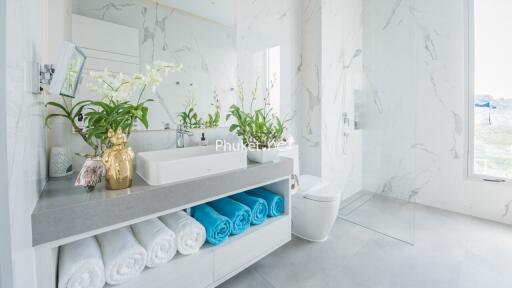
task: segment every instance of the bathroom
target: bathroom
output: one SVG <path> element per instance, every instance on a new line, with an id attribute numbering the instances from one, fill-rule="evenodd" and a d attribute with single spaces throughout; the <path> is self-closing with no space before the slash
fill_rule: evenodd
<path id="1" fill-rule="evenodd" d="M 506 36 L 512 4 L 505 0 L 90 0 L 0 0 L 0 94 L 0 164 L 0 212 L 0 288 L 109 287 L 322 287 L 512 287 L 512 240 L 511 188 L 512 170 L 512 114 L 505 69 L 512 65 L 511 46 Z M 108 109 L 114 107 L 121 113 L 130 112 L 128 123 Z"/>

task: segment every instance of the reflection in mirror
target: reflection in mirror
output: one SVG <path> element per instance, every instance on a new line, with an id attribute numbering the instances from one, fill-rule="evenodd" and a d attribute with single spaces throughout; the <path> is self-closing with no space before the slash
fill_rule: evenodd
<path id="1" fill-rule="evenodd" d="M 267 57 L 266 74 L 267 78 L 266 82 L 268 87 L 272 87 L 269 94 L 269 101 L 271 106 L 278 116 L 280 116 L 280 97 L 281 85 L 280 81 L 281 77 L 280 72 L 280 46 L 277 46 L 267 49 L 266 53 Z"/>
<path id="2" fill-rule="evenodd" d="M 56 72 L 51 84 L 50 89 L 51 93 L 69 97 L 75 97 L 79 83 L 86 56 L 80 49 L 73 44 L 66 41 L 63 46 L 63 50 L 57 67 L 56 68 Z"/>
<path id="3" fill-rule="evenodd" d="M 76 101 L 87 99 L 99 100 L 99 96 L 87 88 L 87 83 L 94 80 L 88 75 L 92 71 L 101 71 L 108 67 L 109 71 L 127 74 L 144 72 L 146 66 L 158 61 L 178 63 L 184 65 L 181 73 L 170 74 L 155 93 L 145 95 L 156 100 L 149 105 L 149 130 L 174 129 L 177 124 L 186 120 L 190 126 L 205 127 L 226 126 L 224 115 L 236 99 L 237 60 L 234 1 L 225 1 L 224 7 L 207 8 L 215 5 L 193 5 L 186 2 L 169 0 L 157 3 L 152 1 L 136 0 L 120 3 L 104 0 L 73 0 L 72 39 L 84 52 L 88 58 L 85 67 L 84 79 Z"/>
<path id="4" fill-rule="evenodd" d="M 83 65 L 85 60 L 85 56 L 79 51 L 75 49 L 73 52 L 72 59 L 68 65 L 65 76 L 63 84 L 61 91 L 61 95 L 69 96 L 74 95 L 78 85 L 79 81 L 79 76 Z"/>
<path id="5" fill-rule="evenodd" d="M 254 52 L 250 52 L 244 56 L 248 59 L 252 59 L 251 65 L 247 65 L 238 68 L 240 73 L 239 77 L 243 79 L 255 79 L 255 82 L 251 82 L 239 83 L 241 89 L 248 91 L 250 90 L 254 93 L 253 97 L 246 97 L 243 102 L 244 107 L 250 107 L 251 105 L 255 107 L 264 107 L 265 97 L 269 97 L 268 102 L 272 108 L 274 114 L 280 117 L 281 103 L 281 50 L 280 46 L 273 46 L 275 47 L 265 48 Z"/>

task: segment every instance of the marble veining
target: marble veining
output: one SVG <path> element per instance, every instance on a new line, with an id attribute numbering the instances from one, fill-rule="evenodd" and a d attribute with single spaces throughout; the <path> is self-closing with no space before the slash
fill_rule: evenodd
<path id="1" fill-rule="evenodd" d="M 463 126 L 462 117 L 448 106 L 444 100 L 440 96 L 438 91 L 438 87 L 435 79 L 433 75 L 430 75 L 429 79 L 432 86 L 433 91 L 433 95 L 434 95 L 441 105 L 441 107 L 444 111 L 449 113 L 452 120 L 453 129 L 451 137 L 452 141 L 452 144 L 449 149 L 450 154 L 452 158 L 456 159 L 460 159 L 459 153 L 457 149 L 457 140 L 461 135 L 463 131 Z"/>
<path id="2" fill-rule="evenodd" d="M 314 82 L 315 92 L 312 91 L 313 88 L 305 87 L 305 91 L 307 95 L 307 109 L 303 112 L 305 112 L 305 120 L 304 125 L 306 134 L 302 136 L 306 142 L 312 148 L 320 146 L 320 140 L 315 139 L 319 136 L 315 135 L 317 134 L 316 127 L 314 129 L 312 125 L 313 118 L 318 112 L 321 102 L 321 87 L 320 68 L 316 63 L 314 67 L 315 75 Z"/>
<path id="3" fill-rule="evenodd" d="M 411 9 L 411 14 L 416 21 L 416 23 L 421 33 L 422 33 L 424 45 L 424 49 L 428 54 L 430 56 L 430 60 L 434 61 L 438 59 L 438 54 L 436 45 L 431 34 L 428 29 L 421 24 L 418 20 L 415 14 L 414 10 Z"/>
<path id="4" fill-rule="evenodd" d="M 356 58 L 360 57 L 362 54 L 362 49 L 358 48 L 359 49 L 356 49 L 350 58 L 350 59 L 346 65 L 344 60 L 343 63 L 343 69 L 346 70 L 350 68 L 354 62 Z"/>
<path id="5" fill-rule="evenodd" d="M 382 102 L 379 91 L 376 85 L 374 84 L 369 75 L 369 69 L 367 66 L 363 66 L 363 68 L 365 80 L 368 86 L 367 88 L 367 92 L 370 96 L 371 97 L 371 101 L 375 107 L 377 112 L 380 114 L 384 114 L 384 110 Z"/>
<path id="6" fill-rule="evenodd" d="M 311 91 L 311 88 L 306 88 L 306 89 L 308 96 L 308 106 L 311 113 L 315 108 L 319 106 L 321 101 L 321 87 L 320 70 L 318 66 L 319 65 L 315 65 L 315 77 L 316 85 L 315 83 L 316 90 L 315 92 Z"/>
<path id="7" fill-rule="evenodd" d="M 122 11 L 125 8 L 133 6 L 135 4 L 129 3 L 117 3 L 110 1 L 109 2 L 100 7 L 92 9 L 94 10 L 101 13 L 101 19 L 105 19 L 107 13 L 112 10 L 118 11 Z"/>
<path id="8" fill-rule="evenodd" d="M 386 30 L 391 23 L 398 10 L 402 3 L 402 0 L 395 0 L 395 1 L 391 10 L 391 12 L 386 21 L 383 27 L 382 26 L 382 30 Z"/>
<path id="9" fill-rule="evenodd" d="M 299 63 L 296 68 L 296 74 L 298 74 L 302 72 L 303 64 L 303 55 L 304 54 L 300 53 L 300 59 Z"/>
<path id="10" fill-rule="evenodd" d="M 318 2 L 318 0 L 306 0 L 304 1 L 303 14 L 303 22 L 305 25 L 320 13 L 321 9 L 321 4 L 320 2 L 317 6 L 316 2 Z"/>
<path id="11" fill-rule="evenodd" d="M 509 215 L 510 209 L 510 205 L 512 204 L 512 200 L 508 201 L 504 206 L 504 211 L 502 217 L 503 218 L 507 217 L 508 213 Z"/>

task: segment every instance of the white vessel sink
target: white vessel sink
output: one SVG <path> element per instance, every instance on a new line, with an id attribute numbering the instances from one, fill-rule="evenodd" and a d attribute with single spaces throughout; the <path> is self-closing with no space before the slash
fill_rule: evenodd
<path id="1" fill-rule="evenodd" d="M 209 146 L 199 146 L 146 152 L 138 153 L 136 157 L 136 172 L 150 185 L 161 185 L 224 172 L 247 167 L 247 155 L 246 151 L 227 151 L 221 150 L 217 151 L 214 144 Z"/>

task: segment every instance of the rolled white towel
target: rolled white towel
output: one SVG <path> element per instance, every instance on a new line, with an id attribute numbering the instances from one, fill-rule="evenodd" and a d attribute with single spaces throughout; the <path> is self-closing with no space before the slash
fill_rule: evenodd
<path id="1" fill-rule="evenodd" d="M 176 241 L 176 237 L 173 231 L 172 231 L 165 225 L 159 219 L 155 218 L 135 224 L 131 226 L 135 237 L 147 252 L 147 261 L 146 265 L 149 267 L 155 267 L 167 263 L 175 256 L 177 249 L 175 241 Z"/>
<path id="2" fill-rule="evenodd" d="M 147 254 L 145 250 L 137 241 L 134 237 L 130 228 L 131 227 L 124 227 L 119 229 L 103 233 L 96 236 L 100 246 L 103 257 L 105 268 L 105 277 L 108 284 L 114 285 L 123 283 L 130 279 L 139 275 L 143 270 L 146 264 Z"/>
<path id="3" fill-rule="evenodd" d="M 60 247 L 58 269 L 59 273 L 58 288 L 102 288 L 105 284 L 105 277 L 104 266 L 101 253 L 100 248 L 95 238 L 91 237 L 74 242 L 65 245 Z"/>
<path id="4" fill-rule="evenodd" d="M 206 238 L 206 232 L 204 227 L 196 220 L 183 211 L 177 212 L 160 217 L 160 220 L 172 230 L 176 235 L 176 242 L 177 248 L 180 253 L 184 255 L 189 255 L 198 252 L 204 243 Z"/>

